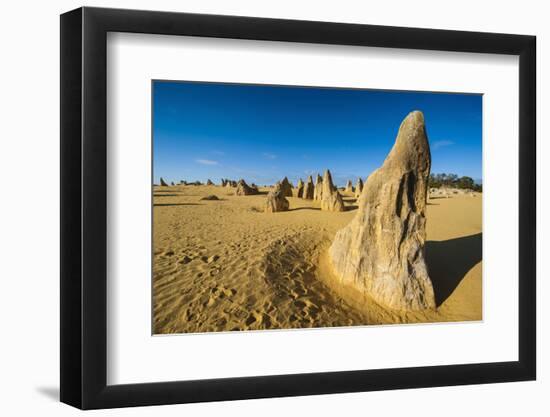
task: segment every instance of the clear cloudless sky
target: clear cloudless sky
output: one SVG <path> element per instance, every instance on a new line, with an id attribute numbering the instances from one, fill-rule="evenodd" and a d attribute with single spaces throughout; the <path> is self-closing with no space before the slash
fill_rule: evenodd
<path id="1" fill-rule="evenodd" d="M 299 179 L 330 169 L 337 185 L 344 185 L 348 178 L 355 182 L 358 176 L 364 178 L 381 165 L 393 145 L 401 122 L 410 111 L 417 110 L 423 111 L 432 155 L 432 173 L 454 173 L 460 176 L 469 176 L 480 182 L 482 177 L 482 95 L 467 94 L 412 92 L 373 90 L 187 82 L 153 81 L 153 124 L 154 182 L 158 184 L 160 176 L 169 181 L 205 181 L 209 178 L 217 184 L 221 178 L 244 179 L 249 183 L 272 184 L 286 175 L 294 184 Z"/>

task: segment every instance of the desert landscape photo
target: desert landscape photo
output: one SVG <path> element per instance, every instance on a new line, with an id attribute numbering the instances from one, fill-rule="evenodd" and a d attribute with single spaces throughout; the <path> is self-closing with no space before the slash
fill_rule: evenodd
<path id="1" fill-rule="evenodd" d="M 291 329 L 394 324 L 482 321 L 482 96 L 477 94 L 420 92 L 168 81 L 153 81 L 153 184 L 152 325 L 154 334 Z"/>

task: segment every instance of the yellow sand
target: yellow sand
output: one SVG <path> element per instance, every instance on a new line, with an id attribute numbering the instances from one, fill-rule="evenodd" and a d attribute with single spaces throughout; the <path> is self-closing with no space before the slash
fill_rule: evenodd
<path id="1" fill-rule="evenodd" d="M 179 186 L 155 187 L 153 217 L 153 321 L 155 333 L 171 333 L 293 328 L 446 321 L 482 320 L 481 195 L 430 199 L 427 211 L 427 239 L 426 255 L 438 307 L 436 311 L 408 313 L 390 310 L 362 296 L 344 291 L 336 285 L 325 253 L 335 233 L 350 221 L 356 211 L 355 200 L 351 194 L 344 193 L 344 200 L 350 211 L 339 213 L 321 211 L 318 202 L 289 197 L 291 211 L 271 214 L 263 213 L 265 194 L 253 196 L 234 196 L 234 189 L 217 186 Z M 221 201 L 207 201 L 200 198 L 213 194 Z"/>

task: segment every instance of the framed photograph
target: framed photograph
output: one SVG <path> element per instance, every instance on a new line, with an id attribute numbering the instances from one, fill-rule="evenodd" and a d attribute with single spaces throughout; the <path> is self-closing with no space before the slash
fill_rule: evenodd
<path id="1" fill-rule="evenodd" d="M 226 16 L 92 8 L 81 8 L 61 15 L 61 402 L 87 409 L 533 380 L 536 375 L 535 37 L 529 36 Z"/>

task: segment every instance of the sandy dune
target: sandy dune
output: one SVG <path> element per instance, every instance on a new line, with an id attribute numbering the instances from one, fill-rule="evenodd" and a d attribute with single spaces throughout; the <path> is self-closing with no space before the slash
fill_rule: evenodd
<path id="1" fill-rule="evenodd" d="M 347 211 L 340 213 L 321 211 L 318 202 L 291 197 L 289 212 L 263 213 L 267 188 L 259 188 L 264 194 L 249 196 L 234 196 L 234 189 L 217 186 L 188 186 L 154 187 L 153 262 L 153 327 L 155 333 L 171 333 L 340 326 L 375 324 L 478 320 L 482 319 L 481 195 L 429 199 L 427 215 L 427 238 L 426 255 L 438 305 L 437 310 L 411 313 L 390 310 L 354 294 L 344 294 L 334 285 L 331 270 L 326 258 L 326 251 L 335 233 L 349 222 L 356 212 L 355 199 L 351 193 L 343 193 Z M 209 201 L 200 198 L 213 194 L 221 199 Z"/>

